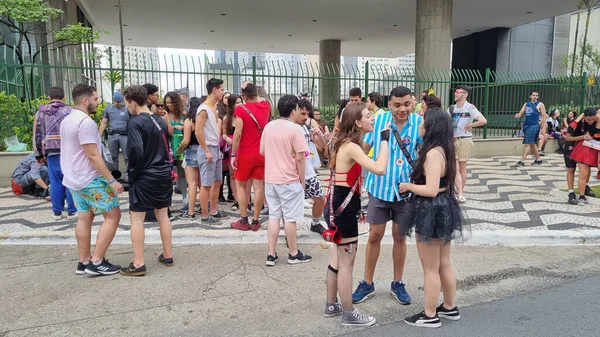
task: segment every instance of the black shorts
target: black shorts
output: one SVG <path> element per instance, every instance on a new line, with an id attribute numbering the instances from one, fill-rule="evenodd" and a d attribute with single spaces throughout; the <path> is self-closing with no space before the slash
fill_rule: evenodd
<path id="1" fill-rule="evenodd" d="M 355 192 L 349 203 L 344 210 L 339 216 L 335 217 L 334 222 L 338 229 L 341 233 L 343 238 L 349 238 L 358 237 L 358 217 L 361 210 L 360 195 Z M 332 200 L 334 213 L 344 201 L 350 192 L 352 188 L 343 186 L 335 186 Z M 330 207 L 327 204 L 326 207 Z"/>
<path id="2" fill-rule="evenodd" d="M 563 151 L 564 160 L 566 168 L 575 168 L 577 167 L 577 163 L 570 157 L 574 146 L 568 144 L 564 144 L 562 151 Z"/>

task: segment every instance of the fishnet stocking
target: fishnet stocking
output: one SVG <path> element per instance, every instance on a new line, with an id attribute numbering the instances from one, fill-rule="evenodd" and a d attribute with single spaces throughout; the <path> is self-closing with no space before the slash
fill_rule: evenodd
<path id="1" fill-rule="evenodd" d="M 341 302 L 344 312 L 348 312 L 353 311 L 352 296 L 353 279 L 352 277 L 357 247 L 357 243 L 351 243 L 347 244 L 338 245 L 337 249 L 339 265 L 339 270 L 337 280 L 337 284 Z"/>
<path id="2" fill-rule="evenodd" d="M 326 293 L 327 291 L 327 303 L 335 303 L 337 300 L 336 295 L 337 297 L 338 286 L 337 288 L 338 279 L 337 281 L 338 275 L 336 272 L 332 271 L 333 267 L 329 266 L 327 272 L 326 284 L 327 288 Z"/>

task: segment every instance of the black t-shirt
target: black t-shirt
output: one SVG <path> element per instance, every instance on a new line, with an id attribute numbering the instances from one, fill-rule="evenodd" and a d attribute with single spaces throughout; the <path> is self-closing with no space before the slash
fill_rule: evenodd
<path id="1" fill-rule="evenodd" d="M 574 137 L 584 136 L 587 132 L 596 140 L 600 140 L 600 128 L 597 127 L 596 122 L 591 125 L 586 122 L 583 118 L 577 125 L 574 129 L 570 124 L 568 130 L 568 134 Z M 568 146 L 573 146 L 575 142 L 567 142 Z"/>

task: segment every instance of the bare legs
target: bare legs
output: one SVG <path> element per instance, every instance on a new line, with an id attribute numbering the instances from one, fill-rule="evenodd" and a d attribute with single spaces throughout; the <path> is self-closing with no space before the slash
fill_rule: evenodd
<path id="1" fill-rule="evenodd" d="M 130 211 L 131 219 L 131 230 L 130 232 L 132 243 L 134 259 L 134 267 L 138 268 L 144 265 L 144 242 L 145 238 L 144 221 L 146 212 L 138 212 Z M 154 211 L 156 217 L 158 221 L 160 230 L 161 240 L 163 244 L 163 256 L 166 258 L 171 258 L 172 256 L 171 246 L 172 242 L 172 226 L 168 216 L 167 208 L 161 208 Z"/>
<path id="2" fill-rule="evenodd" d="M 425 307 L 425 314 L 429 317 L 435 316 L 440 290 L 442 286 L 444 299 L 444 308 L 451 309 L 455 307 L 456 283 L 454 272 L 450 260 L 450 243 L 443 243 L 438 240 L 434 240 L 430 242 L 420 242 L 417 236 L 417 249 L 424 273 Z"/>
<path id="3" fill-rule="evenodd" d="M 101 226 L 98 233 L 96 244 L 93 255 L 90 254 L 91 236 L 91 229 L 94 218 L 94 215 L 92 211 L 78 213 L 78 220 L 76 226 L 76 235 L 80 261 L 85 262 L 90 261 L 97 262 L 103 259 L 114 237 L 121 217 L 121 213 L 119 207 L 116 207 L 111 210 L 103 214 L 105 220 Z"/>
<path id="4" fill-rule="evenodd" d="M 380 252 L 381 241 L 383 238 L 385 231 L 385 225 L 373 224 L 370 227 L 369 238 L 367 244 L 366 251 L 364 275 L 364 280 L 371 285 L 373 283 L 374 273 L 377 262 Z M 393 249 L 394 281 L 401 281 L 405 264 L 406 254 L 407 249 L 405 236 L 398 234 L 398 224 L 394 223 L 392 229 L 394 242 Z"/>

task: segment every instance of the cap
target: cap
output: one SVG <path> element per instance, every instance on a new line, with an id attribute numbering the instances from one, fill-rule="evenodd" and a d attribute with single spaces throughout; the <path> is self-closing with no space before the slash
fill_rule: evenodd
<path id="1" fill-rule="evenodd" d="M 124 98 L 122 93 L 120 92 L 115 92 L 113 96 L 113 101 L 119 102 L 123 102 Z"/>

